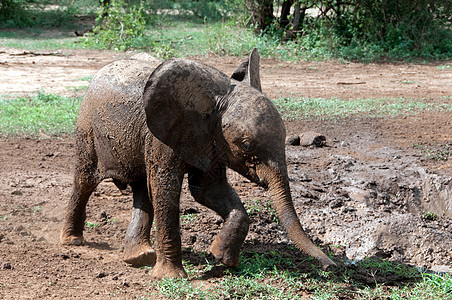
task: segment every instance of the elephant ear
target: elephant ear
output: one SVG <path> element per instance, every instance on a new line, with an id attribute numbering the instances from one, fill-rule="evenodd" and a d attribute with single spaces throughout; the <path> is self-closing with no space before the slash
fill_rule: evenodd
<path id="1" fill-rule="evenodd" d="M 214 134 L 215 129 L 219 122 L 220 118 L 216 109 L 216 104 L 218 100 L 228 93 L 230 85 L 230 78 L 216 69 L 201 63 L 184 59 L 170 59 L 159 65 L 150 76 L 146 84 L 143 94 L 143 100 L 146 116 L 147 125 L 153 135 L 176 152 L 185 162 L 206 172 L 211 164 Z"/>
<path id="2" fill-rule="evenodd" d="M 242 62 L 234 72 L 230 78 L 234 79 L 238 81 L 242 81 L 262 92 L 260 77 L 259 69 L 259 65 L 260 57 L 257 48 L 254 48 L 249 57 Z"/>

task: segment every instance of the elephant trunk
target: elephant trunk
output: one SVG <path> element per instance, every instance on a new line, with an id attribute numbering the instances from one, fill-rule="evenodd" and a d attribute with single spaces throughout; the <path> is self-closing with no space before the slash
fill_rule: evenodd
<path id="1" fill-rule="evenodd" d="M 312 242 L 307 236 L 300 223 L 296 212 L 294 208 L 290 191 L 289 182 L 287 174 L 281 173 L 281 168 L 264 168 L 266 169 L 260 177 L 267 182 L 271 198 L 271 202 L 273 207 L 276 211 L 280 222 L 283 226 L 288 234 L 290 240 L 294 243 L 297 248 L 306 254 L 318 260 L 322 265 L 323 269 L 327 269 L 328 267 L 336 264 L 316 246 Z"/>

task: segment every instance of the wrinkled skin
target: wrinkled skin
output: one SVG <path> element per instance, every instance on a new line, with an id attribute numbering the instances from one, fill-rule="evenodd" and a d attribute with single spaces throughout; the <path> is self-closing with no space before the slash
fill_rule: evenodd
<path id="1" fill-rule="evenodd" d="M 126 234 L 124 260 L 133 265 L 155 265 L 151 273 L 152 278 L 177 277 L 187 277 L 181 262 L 181 241 L 179 223 L 179 200 L 184 173 L 188 173 L 189 189 L 195 200 L 218 213 L 225 220 L 222 229 L 209 248 L 215 257 L 227 266 L 238 266 L 240 248 L 248 232 L 249 219 L 239 197 L 227 181 L 226 166 L 256 183 L 269 189 L 274 207 L 290 238 L 300 250 L 320 261 L 324 268 L 335 264 L 309 240 L 301 227 L 292 202 L 285 159 L 285 128 L 280 116 L 273 104 L 262 94 L 259 76 L 259 57 L 256 49 L 249 57 L 230 78 L 216 69 L 203 64 L 185 59 L 169 59 L 152 71 L 150 60 L 145 57 L 115 62 L 101 69 L 93 80 L 82 103 L 77 123 L 77 159 L 73 193 L 68 206 L 61 236 L 61 243 L 78 245 L 83 243 L 83 231 L 86 204 L 91 193 L 101 180 L 112 177 L 119 189 L 131 184 L 133 195 L 132 219 Z M 155 251 L 149 245 L 149 233 L 154 219 L 156 227 Z"/>

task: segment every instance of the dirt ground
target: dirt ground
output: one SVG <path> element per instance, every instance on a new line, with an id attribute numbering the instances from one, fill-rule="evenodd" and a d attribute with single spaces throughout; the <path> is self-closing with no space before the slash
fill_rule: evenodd
<path id="1" fill-rule="evenodd" d="M 287 158 L 294 204 L 304 227 L 315 243 L 334 253 L 337 260 L 357 260 L 372 256 L 442 272 L 452 272 L 452 159 L 440 160 L 426 157 L 426 151 L 452 151 L 452 112 L 426 112 L 417 115 L 392 118 L 350 118 L 337 121 L 317 121 L 309 120 L 286 122 L 288 136 L 314 130 L 326 137 L 326 148 L 287 146 Z M 71 193 L 74 147 L 73 136 L 36 139 L 16 137 L 0 138 L 0 243 L 0 299 L 56 299 L 79 298 L 103 299 L 114 298 L 127 299 L 144 297 L 159 298 L 149 286 L 148 269 L 131 268 L 122 262 L 123 239 L 131 212 L 132 200 L 130 191 L 121 192 L 110 182 L 102 182 L 89 202 L 87 220 L 92 226 L 85 230 L 86 245 L 77 247 L 61 246 L 58 242 L 65 207 Z M 439 68 L 434 64 L 370 64 L 327 62 L 291 63 L 261 59 L 262 90 L 271 98 L 290 96 L 357 98 L 399 97 L 426 98 L 432 101 L 452 101 L 452 70 Z M 110 61 L 133 54 L 96 51 L 27 52 L 0 47 L 0 93 L 30 94 L 42 89 L 49 93 L 72 95 L 88 82 L 79 79 L 92 75 Z M 198 254 L 206 251 L 222 223 L 221 218 L 195 203 L 183 187 L 181 217 L 184 258 L 195 265 L 204 263 Z M 251 210 L 252 226 L 243 248 L 244 252 L 288 249 L 290 242 L 281 226 L 275 223 L 272 214 L 264 210 Z M 250 207 L 267 203 L 268 199 L 266 192 L 233 172 L 229 172 L 230 181 L 243 201 Z M 198 58 L 230 75 L 241 60 L 237 58 L 202 57 Z M 289 251 L 295 261 L 302 255 L 298 252 Z M 452 65 L 451 60 L 440 65 Z"/>

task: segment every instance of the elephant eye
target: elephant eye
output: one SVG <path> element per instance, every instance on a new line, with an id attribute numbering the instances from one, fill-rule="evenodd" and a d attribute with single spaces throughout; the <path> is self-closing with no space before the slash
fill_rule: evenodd
<path id="1" fill-rule="evenodd" d="M 254 149 L 253 148 L 250 141 L 246 139 L 242 141 L 242 149 L 246 152 L 250 152 Z"/>

